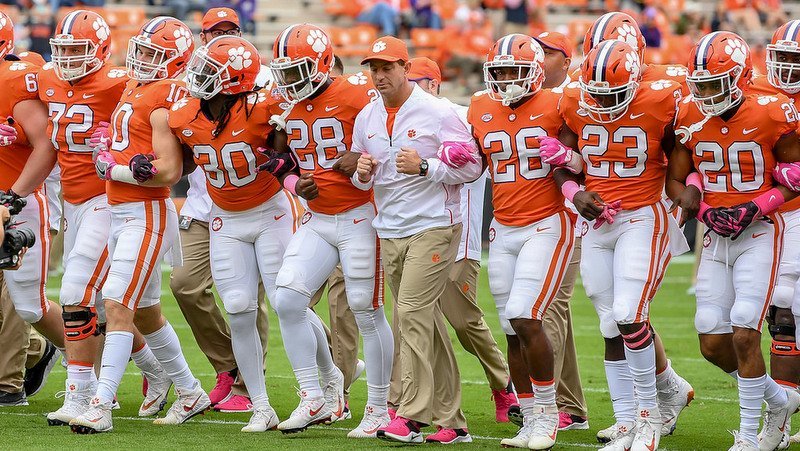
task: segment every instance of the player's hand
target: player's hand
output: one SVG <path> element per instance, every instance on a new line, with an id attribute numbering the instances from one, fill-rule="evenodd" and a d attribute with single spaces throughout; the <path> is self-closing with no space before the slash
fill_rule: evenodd
<path id="1" fill-rule="evenodd" d="M 595 192 L 581 190 L 574 194 L 573 202 L 579 213 L 586 219 L 591 221 L 599 217 L 603 213 L 605 204 L 601 197 Z"/>
<path id="2" fill-rule="evenodd" d="M 708 228 L 720 236 L 725 237 L 729 237 L 735 233 L 734 219 L 726 207 L 718 207 L 716 208 L 708 208 L 702 215 L 701 219 Z"/>
<path id="3" fill-rule="evenodd" d="M 17 193 L 10 189 L 4 192 L 0 190 L 0 205 L 9 208 L 19 199 L 22 198 Z"/>
<path id="4" fill-rule="evenodd" d="M 318 197 L 318 190 L 317 186 L 314 181 L 312 173 L 303 173 L 299 178 L 295 186 L 295 190 L 297 195 L 307 200 L 312 200 Z"/>
<path id="5" fill-rule="evenodd" d="M 266 157 L 268 161 L 258 166 L 258 171 L 266 171 L 272 174 L 274 177 L 279 178 L 288 173 L 297 169 L 298 165 L 291 152 L 279 153 L 272 149 L 260 147 L 256 150 Z"/>
<path id="6" fill-rule="evenodd" d="M 614 222 L 614 217 L 621 209 L 621 200 L 617 200 L 609 204 L 604 205 L 603 210 L 597 218 L 593 226 L 595 230 L 600 228 L 604 223 L 613 224 Z"/>
<path id="7" fill-rule="evenodd" d="M 111 144 L 110 132 L 109 128 L 110 124 L 106 122 L 101 121 L 90 137 L 89 142 L 90 146 L 94 149 L 100 148 L 100 150 L 107 150 L 110 148 Z"/>
<path id="8" fill-rule="evenodd" d="M 396 172 L 409 175 L 420 175 L 420 164 L 422 160 L 415 149 L 405 147 L 401 147 L 400 152 L 398 152 L 396 160 Z"/>
<path id="9" fill-rule="evenodd" d="M 800 192 L 800 163 L 794 162 L 790 163 L 779 163 L 773 171 L 773 177 L 775 181 L 794 192 Z"/>
<path id="10" fill-rule="evenodd" d="M 6 124 L 0 124 L 0 147 L 4 147 L 13 144 L 16 140 L 18 136 L 18 132 L 13 126 L 14 121 L 12 117 L 9 116 Z"/>
<path id="11" fill-rule="evenodd" d="M 153 178 L 158 172 L 157 168 L 153 166 L 152 162 L 156 157 L 152 155 L 136 154 L 131 159 L 129 163 L 129 167 L 133 174 L 134 179 L 139 183 L 144 183 Z"/>
<path id="12" fill-rule="evenodd" d="M 690 185 L 685 188 L 677 199 L 673 203 L 669 211 L 670 214 L 680 207 L 681 211 L 681 215 L 679 219 L 679 225 L 682 226 L 690 219 L 696 217 L 700 209 L 700 205 L 702 200 L 702 193 L 694 186 Z"/>
<path id="13" fill-rule="evenodd" d="M 732 217 L 732 230 L 731 239 L 734 240 L 738 238 L 744 231 L 748 227 L 756 220 L 760 217 L 763 216 L 760 209 L 756 203 L 751 201 L 749 202 L 726 208 L 726 213 Z"/>
<path id="14" fill-rule="evenodd" d="M 346 151 L 340 154 L 336 162 L 333 164 L 332 169 L 345 175 L 349 178 L 356 172 L 361 154 L 356 152 Z"/>
<path id="15" fill-rule="evenodd" d="M 93 152 L 93 160 L 95 164 L 96 173 L 101 180 L 111 180 L 111 172 L 116 163 L 112 155 L 106 150 L 102 150 L 102 147 L 98 146 Z"/>
<path id="16" fill-rule="evenodd" d="M 535 137 L 539 143 L 539 150 L 541 159 L 546 163 L 552 165 L 562 167 L 566 166 L 572 159 L 573 150 L 570 148 L 564 145 L 556 138 L 545 136 Z"/>
<path id="17" fill-rule="evenodd" d="M 375 169 L 377 165 L 377 160 L 367 153 L 360 154 L 357 164 L 357 171 L 360 182 L 366 183 L 370 180 Z"/>
<path id="18" fill-rule="evenodd" d="M 446 142 L 443 142 L 439 149 L 438 148 L 437 156 L 443 163 L 453 168 L 457 169 L 462 167 L 468 163 L 477 163 L 478 161 L 473 154 L 473 149 L 467 144 L 459 142 L 450 141 Z"/>

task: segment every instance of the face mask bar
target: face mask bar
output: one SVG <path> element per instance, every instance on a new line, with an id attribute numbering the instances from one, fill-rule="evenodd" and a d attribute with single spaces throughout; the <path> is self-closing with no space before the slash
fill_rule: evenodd
<path id="1" fill-rule="evenodd" d="M 613 122 L 625 114 L 633 101 L 639 85 L 636 81 L 629 82 L 621 86 L 615 87 L 609 87 L 607 82 L 598 82 L 590 81 L 588 84 L 581 79 L 579 82 L 580 86 L 580 99 L 579 106 L 585 110 L 592 119 L 601 123 L 609 123 Z M 614 97 L 615 101 L 613 105 L 609 106 L 605 106 L 597 99 L 601 97 Z"/>
<path id="2" fill-rule="evenodd" d="M 530 63 L 510 61 L 489 61 L 484 64 L 484 78 L 488 93 L 492 100 L 501 102 L 505 106 L 513 104 L 527 96 L 531 95 L 538 91 L 541 84 L 540 82 L 543 75 L 543 71 L 540 66 L 534 63 Z M 503 80 L 497 80 L 495 76 L 495 69 L 504 68 L 508 67 L 517 68 L 517 77 L 513 79 Z"/>
<path id="3" fill-rule="evenodd" d="M 719 116 L 737 104 L 742 97 L 742 90 L 736 85 L 741 74 L 737 67 L 722 74 L 716 75 L 711 75 L 704 71 L 697 71 L 686 78 L 689 89 L 695 103 L 704 115 Z"/>
<path id="4" fill-rule="evenodd" d="M 274 60 L 270 63 L 270 68 L 274 79 L 283 97 L 289 102 L 299 102 L 311 96 L 329 78 L 328 74 L 320 74 L 318 71 L 317 61 L 307 57 L 296 60 L 292 60 L 287 57 Z"/>
<path id="5" fill-rule="evenodd" d="M 779 40 L 779 44 L 771 44 L 767 45 L 766 65 L 768 82 L 773 86 L 780 89 L 789 94 L 795 94 L 800 92 L 800 48 L 792 41 L 782 44 Z M 780 61 L 781 58 L 788 56 L 797 62 Z"/>
<path id="6" fill-rule="evenodd" d="M 220 64 L 208 56 L 207 48 L 202 47 L 195 52 L 189 63 L 187 69 L 187 88 L 192 96 L 205 100 L 210 99 L 222 91 L 224 83 L 228 81 L 230 77 L 227 69 L 230 63 Z"/>
<path id="7" fill-rule="evenodd" d="M 57 76 L 62 80 L 67 81 L 72 81 L 83 77 L 102 68 L 102 62 L 96 58 L 97 46 L 88 39 L 81 39 L 75 40 L 71 36 L 59 35 L 50 39 L 51 55 L 51 61 L 54 65 Z M 83 46 L 84 50 L 82 54 L 72 55 L 65 54 L 69 47 Z"/>
<path id="8" fill-rule="evenodd" d="M 150 82 L 169 78 L 168 68 L 168 64 L 177 58 L 177 52 L 146 42 L 141 36 L 134 36 L 129 42 L 126 63 L 127 71 L 130 78 L 140 82 Z M 140 47 L 150 51 L 151 56 L 139 55 Z"/>

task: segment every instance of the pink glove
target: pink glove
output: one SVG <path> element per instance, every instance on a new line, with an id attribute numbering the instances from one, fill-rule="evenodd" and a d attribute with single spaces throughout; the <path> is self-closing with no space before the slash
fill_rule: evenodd
<path id="1" fill-rule="evenodd" d="M 621 202 L 622 201 L 618 200 L 606 205 L 603 208 L 603 212 L 597 217 L 593 226 L 595 230 L 601 227 L 604 223 L 613 224 L 614 222 L 614 217 L 621 209 Z"/>
<path id="2" fill-rule="evenodd" d="M 106 122 L 101 121 L 90 137 L 89 142 L 90 146 L 94 149 L 100 147 L 101 150 L 107 150 L 110 148 L 111 144 L 110 132 L 109 128 L 110 124 Z"/>
<path id="3" fill-rule="evenodd" d="M 461 168 L 469 162 L 472 163 L 477 163 L 477 159 L 472 154 L 472 148 L 467 144 L 459 142 L 447 141 L 449 142 L 443 142 L 437 153 L 439 159 L 447 165 L 453 168 Z"/>
<path id="4" fill-rule="evenodd" d="M 93 160 L 95 164 L 96 173 L 101 180 L 111 180 L 111 172 L 114 167 L 117 164 L 109 151 L 105 150 L 100 150 L 98 146 L 93 154 Z"/>
<path id="5" fill-rule="evenodd" d="M 777 167 L 773 171 L 773 177 L 778 183 L 795 192 L 800 191 L 800 163 L 793 162 L 791 163 L 778 163 Z"/>
<path id="6" fill-rule="evenodd" d="M 13 119 L 9 116 L 7 124 L 0 124 L 0 147 L 8 146 L 15 142 L 18 136 L 18 132 L 13 126 Z"/>
<path id="7" fill-rule="evenodd" d="M 563 145 L 558 139 L 546 136 L 536 138 L 539 142 L 540 156 L 545 163 L 562 167 L 570 163 L 573 153 L 572 149 Z"/>

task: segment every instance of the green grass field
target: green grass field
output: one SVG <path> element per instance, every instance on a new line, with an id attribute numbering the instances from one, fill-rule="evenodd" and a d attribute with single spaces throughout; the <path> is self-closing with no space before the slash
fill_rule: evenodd
<path id="1" fill-rule="evenodd" d="M 318 449 L 373 449 L 400 446 L 375 440 L 361 441 L 346 439 L 346 431 L 358 424 L 365 400 L 366 386 L 364 376 L 352 387 L 351 406 L 356 417 L 329 427 L 314 428 L 300 434 L 286 435 L 276 432 L 245 434 L 239 431 L 250 414 L 208 413 L 178 427 L 156 426 L 136 416 L 141 397 L 139 372 L 131 363 L 119 391 L 122 409 L 114 412 L 114 432 L 91 436 L 77 436 L 64 427 L 47 427 L 43 414 L 60 407 L 61 400 L 53 396 L 63 388 L 65 370 L 57 364 L 44 390 L 29 400 L 30 407 L 0 408 L 0 449 L 101 449 L 114 448 L 137 449 L 193 448 L 200 449 L 262 449 L 267 448 Z M 694 401 L 681 417 L 675 434 L 662 440 L 662 450 L 695 450 L 726 449 L 732 444 L 732 436 L 727 432 L 738 427 L 738 402 L 734 381 L 704 360 L 700 354 L 693 325 L 694 297 L 686 294 L 690 279 L 691 264 L 684 260 L 672 264 L 652 308 L 653 323 L 662 336 L 675 369 L 693 384 L 696 394 Z M 598 332 L 596 315 L 582 288 L 578 286 L 572 305 L 582 381 L 590 412 L 590 430 L 561 432 L 556 450 L 596 448 L 595 432 L 613 422 L 602 362 L 602 340 Z M 462 377 L 463 406 L 475 442 L 469 445 L 456 445 L 465 448 L 499 448 L 499 438 L 515 435 L 514 425 L 495 423 L 490 391 L 477 360 L 461 348 L 453 337 Z M 277 320 L 272 313 L 267 368 L 267 383 L 272 405 L 283 420 L 296 406 L 295 382 L 282 345 Z M 173 297 L 165 292 L 161 299 L 164 313 L 177 330 L 191 368 L 208 391 L 213 385 L 215 376 L 210 365 L 197 347 Z M 484 268 L 482 272 L 479 293 L 480 302 L 501 348 L 505 349 L 505 340 L 499 327 Z M 49 291 L 57 294 L 58 280 L 51 280 Z M 769 345 L 764 339 L 765 356 Z"/>

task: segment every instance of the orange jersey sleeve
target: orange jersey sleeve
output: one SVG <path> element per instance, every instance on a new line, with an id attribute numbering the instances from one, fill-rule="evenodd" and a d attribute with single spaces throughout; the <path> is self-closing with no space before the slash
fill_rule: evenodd
<path id="1" fill-rule="evenodd" d="M 703 178 L 704 200 L 712 207 L 737 205 L 749 201 L 773 187 L 772 170 L 777 164 L 772 149 L 780 137 L 797 129 L 797 113 L 794 106 L 786 96 L 780 95 L 760 96 L 756 94 L 749 94 L 733 117 L 725 121 L 718 117 L 711 117 L 699 131 L 694 131 L 684 146 L 692 153 L 694 166 Z M 690 97 L 680 103 L 675 126 L 676 130 L 685 130 L 703 120 L 703 116 Z"/>
<path id="2" fill-rule="evenodd" d="M 565 209 L 563 196 L 553 178 L 550 165 L 542 162 L 539 156 L 539 144 L 535 137 L 546 136 L 557 137 L 563 121 L 553 107 L 558 101 L 558 95 L 549 90 L 541 90 L 521 105 L 513 109 L 491 99 L 483 90 L 472 97 L 467 116 L 477 142 L 488 163 L 492 182 L 492 199 L 495 217 L 500 224 L 511 226 L 524 226 L 545 218 Z"/>
<path id="3" fill-rule="evenodd" d="M 679 65 L 664 65 L 648 64 L 642 74 L 642 78 L 640 84 L 642 85 L 660 80 L 668 80 L 675 83 L 680 86 L 681 96 L 684 97 L 689 95 L 688 85 L 686 83 L 686 77 L 688 74 L 688 70 L 685 66 Z"/>
<path id="4" fill-rule="evenodd" d="M 209 195 L 215 204 L 228 211 L 244 211 L 262 204 L 282 189 L 277 179 L 268 172 L 258 172 L 258 166 L 266 162 L 266 158 L 256 148 L 266 146 L 267 137 L 273 128 L 268 122 L 271 115 L 269 103 L 274 103 L 272 98 L 262 91 L 247 96 L 233 106 L 225 128 L 216 138 L 211 132 L 217 127 L 200 109 L 200 99 L 186 97 L 173 105 L 169 114 L 169 124 L 175 136 L 192 151 L 195 163 L 205 171 Z"/>
<path id="5" fill-rule="evenodd" d="M 49 117 L 47 133 L 58 152 L 58 160 L 61 170 L 62 193 L 65 200 L 73 204 L 79 204 L 106 192 L 105 182 L 97 177 L 92 159 L 92 149 L 88 142 L 91 134 L 100 122 L 109 122 L 128 81 L 126 73 L 124 69 L 105 66 L 97 72 L 90 74 L 71 84 L 58 78 L 51 65 L 46 65 L 39 75 L 39 98 L 47 105 Z"/>
<path id="6" fill-rule="evenodd" d="M 116 162 L 128 166 L 131 158 L 137 154 L 153 154 L 151 116 L 152 111 L 162 108 L 169 109 L 176 102 L 189 94 L 183 82 L 175 80 L 162 80 L 140 85 L 131 79 L 127 84 L 123 93 L 111 117 L 111 126 L 113 130 L 111 152 Z M 147 187 L 110 180 L 106 182 L 106 190 L 110 204 L 155 200 L 169 198 L 170 187 Z"/>
<path id="7" fill-rule="evenodd" d="M 568 127 L 578 135 L 578 147 L 584 162 L 585 183 L 588 191 L 596 192 L 607 202 L 621 200 L 623 209 L 631 210 L 656 203 L 662 198 L 666 171 L 666 157 L 660 144 L 674 119 L 676 102 L 680 99 L 680 85 L 668 80 L 659 80 L 652 82 L 642 82 L 626 113 L 611 123 L 601 123 L 592 119 L 579 105 L 580 91 L 577 86 L 567 86 L 559 104 L 559 111 Z"/>
<path id="8" fill-rule="evenodd" d="M 338 214 L 364 204 L 372 200 L 372 190 L 364 191 L 354 186 L 348 177 L 331 169 L 339 153 L 347 151 L 351 148 L 354 122 L 357 115 L 366 104 L 377 98 L 378 94 L 368 77 L 362 73 L 336 77 L 326 90 L 314 98 L 302 101 L 295 105 L 287 118 L 285 130 L 288 136 L 288 144 L 298 159 L 301 173 L 312 173 L 320 195 L 307 203 L 312 211 L 326 214 Z"/>
<path id="9" fill-rule="evenodd" d="M 13 115 L 14 108 L 17 103 L 27 100 L 38 100 L 38 75 L 39 67 L 30 63 L 6 59 L 0 61 L 0 85 L 5 93 L 0 96 L 0 121 L 6 123 L 6 118 Z M 0 190 L 6 191 L 11 188 L 23 169 L 32 151 L 27 138 L 18 120 L 24 121 L 24 118 L 17 118 L 14 126 L 18 134 L 17 140 L 9 146 L 0 147 Z"/>

